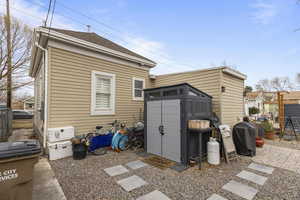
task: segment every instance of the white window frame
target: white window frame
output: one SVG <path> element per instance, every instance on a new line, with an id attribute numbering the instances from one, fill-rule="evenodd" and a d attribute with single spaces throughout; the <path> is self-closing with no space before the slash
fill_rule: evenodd
<path id="1" fill-rule="evenodd" d="M 106 72 L 92 71 L 91 76 L 91 115 L 114 115 L 115 113 L 115 87 L 116 85 L 115 80 L 116 82 L 115 74 L 107 73 Z M 96 76 L 98 75 L 107 77 L 111 79 L 111 97 L 110 108 L 106 109 L 96 109 Z"/>
<path id="2" fill-rule="evenodd" d="M 139 101 L 143 101 L 144 99 L 144 91 L 142 91 L 142 97 L 135 97 L 135 80 L 142 81 L 143 81 L 143 89 L 145 89 L 145 79 L 141 78 L 139 78 L 133 77 L 132 80 L 132 94 L 133 100 Z"/>

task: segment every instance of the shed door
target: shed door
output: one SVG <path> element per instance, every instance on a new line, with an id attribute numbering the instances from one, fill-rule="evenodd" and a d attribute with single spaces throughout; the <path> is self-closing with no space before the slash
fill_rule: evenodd
<path id="1" fill-rule="evenodd" d="M 180 100 L 166 100 L 162 101 L 151 101 L 147 102 L 147 151 L 150 153 L 161 156 L 166 158 L 177 162 L 181 162 L 181 140 L 180 135 L 181 137 L 180 130 Z M 159 131 L 159 126 L 163 124 L 164 130 L 164 134 L 162 137 Z"/>
<path id="2" fill-rule="evenodd" d="M 164 133 L 165 133 L 162 139 L 163 139 L 163 157 L 177 162 L 181 162 L 181 133 L 180 128 L 181 130 L 180 109 L 180 100 L 176 99 L 178 100 L 167 100 L 163 101 L 162 105 L 162 123 L 164 127 Z"/>
<path id="3" fill-rule="evenodd" d="M 160 155 L 161 153 L 161 135 L 160 135 L 158 127 L 160 126 L 161 122 L 161 109 L 162 105 L 161 102 L 163 101 L 148 101 L 147 104 L 147 152 L 157 155 Z"/>

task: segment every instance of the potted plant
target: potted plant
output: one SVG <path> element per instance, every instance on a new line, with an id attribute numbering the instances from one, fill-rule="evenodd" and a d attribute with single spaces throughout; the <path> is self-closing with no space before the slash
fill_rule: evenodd
<path id="1" fill-rule="evenodd" d="M 275 132 L 274 134 L 274 129 L 272 123 L 271 123 L 267 120 L 263 122 L 262 121 L 261 125 L 263 128 L 265 132 L 265 137 L 266 139 L 270 139 L 273 140 L 274 138 Z"/>

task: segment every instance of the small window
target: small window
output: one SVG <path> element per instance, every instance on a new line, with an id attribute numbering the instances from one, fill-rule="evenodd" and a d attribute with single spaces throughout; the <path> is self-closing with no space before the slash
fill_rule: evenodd
<path id="1" fill-rule="evenodd" d="M 145 80 L 143 79 L 137 78 L 133 78 L 132 81 L 132 86 L 133 92 L 132 90 L 133 95 L 133 99 L 136 100 L 143 100 L 144 96 L 143 88 L 144 90 L 145 88 Z"/>
<path id="2" fill-rule="evenodd" d="M 161 96 L 160 92 L 151 92 L 150 94 L 149 92 L 149 97 L 152 98 L 160 97 Z"/>
<path id="3" fill-rule="evenodd" d="M 177 89 L 173 90 L 168 90 L 163 92 L 163 96 L 176 96 L 177 94 Z"/>
<path id="4" fill-rule="evenodd" d="M 91 110 L 91 114 L 94 115 L 109 115 L 114 114 L 115 108 L 115 76 L 116 75 L 102 72 L 97 72 L 93 71 L 92 74 L 92 91 Z"/>

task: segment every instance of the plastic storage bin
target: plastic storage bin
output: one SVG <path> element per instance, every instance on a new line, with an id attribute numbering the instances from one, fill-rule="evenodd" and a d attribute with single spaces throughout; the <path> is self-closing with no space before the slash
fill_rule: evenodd
<path id="1" fill-rule="evenodd" d="M 113 134 L 109 133 L 111 134 L 104 135 L 100 135 L 92 138 L 91 142 L 90 140 L 90 145 L 88 150 L 91 151 L 93 151 L 99 148 L 111 146 L 111 145 Z"/>
<path id="2" fill-rule="evenodd" d="M 72 143 L 69 141 L 62 141 L 64 142 L 48 143 L 49 159 L 50 160 L 55 160 L 63 158 L 72 156 Z"/>
<path id="3" fill-rule="evenodd" d="M 26 140 L 28 141 L 8 142 L 0 143 L 0 200 L 32 200 L 32 190 L 33 172 L 34 166 L 38 161 L 41 150 L 39 142 L 36 140 Z"/>
<path id="4" fill-rule="evenodd" d="M 66 126 L 68 127 L 54 128 L 52 128 L 48 129 L 48 133 L 47 136 L 48 142 L 52 143 L 55 142 L 63 141 L 64 140 L 68 140 L 74 137 L 74 127 L 70 126 Z"/>

